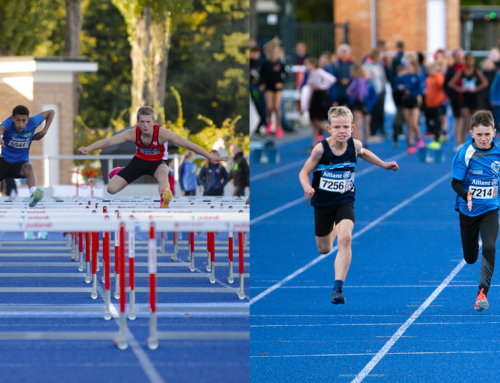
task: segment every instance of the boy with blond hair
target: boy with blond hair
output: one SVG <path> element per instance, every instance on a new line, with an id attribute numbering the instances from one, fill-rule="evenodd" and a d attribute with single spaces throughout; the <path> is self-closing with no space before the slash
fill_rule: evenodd
<path id="1" fill-rule="evenodd" d="M 387 170 L 397 171 L 399 168 L 396 162 L 384 162 L 369 150 L 363 148 L 361 141 L 352 138 L 352 134 L 355 128 L 351 111 L 345 107 L 331 107 L 328 113 L 329 124 L 326 129 L 331 136 L 316 145 L 298 176 L 305 193 L 305 198 L 311 200 L 311 204 L 314 208 L 316 241 L 318 250 L 322 254 L 327 254 L 332 250 L 333 242 L 337 236 L 338 251 L 335 263 L 335 279 L 331 303 L 336 304 L 345 304 L 345 299 L 342 293 L 343 286 L 351 261 L 351 241 L 355 218 L 354 210 L 355 190 L 354 182 L 357 157 Z M 310 173 L 313 173 L 312 185 L 310 181 Z"/>
<path id="2" fill-rule="evenodd" d="M 103 140 L 99 140 L 88 147 L 82 147 L 78 149 L 79 153 L 87 155 L 92 151 L 119 144 L 128 141 L 136 144 L 136 153 L 130 163 L 124 168 L 115 168 L 110 174 L 110 181 L 107 188 L 108 193 L 114 194 L 120 191 L 136 179 L 144 175 L 150 175 L 159 182 L 160 208 L 167 208 L 173 196 L 169 186 L 169 170 L 167 162 L 168 153 L 167 146 L 169 142 L 187 149 L 203 156 L 209 161 L 216 164 L 227 160 L 227 157 L 213 156 L 197 145 L 192 143 L 175 133 L 163 128 L 156 124 L 154 109 L 150 106 L 140 107 L 137 113 L 137 127 Z"/>

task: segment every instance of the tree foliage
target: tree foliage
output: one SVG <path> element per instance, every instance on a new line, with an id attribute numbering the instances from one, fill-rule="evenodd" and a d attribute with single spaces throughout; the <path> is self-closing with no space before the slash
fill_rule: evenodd
<path id="1" fill-rule="evenodd" d="M 183 101 L 186 124 L 191 131 L 195 132 L 203 129 L 205 125 L 202 120 L 197 120 L 199 115 L 207 116 L 219 127 L 228 117 L 233 118 L 238 115 L 242 117 L 236 126 L 237 130 L 248 133 L 248 117 L 249 113 L 248 88 L 249 4 L 248 0 L 194 0 L 194 11 L 182 20 L 172 38 L 169 66 L 169 79 L 167 87 L 174 86 L 179 92 Z M 166 117 L 176 114 L 177 106 L 175 97 L 167 91 L 167 98 L 165 103 Z"/>
<path id="2" fill-rule="evenodd" d="M 65 9 L 64 0 L 0 0 L 0 55 L 32 55 L 38 52 L 44 55 L 61 55 L 64 47 L 64 21 Z"/>

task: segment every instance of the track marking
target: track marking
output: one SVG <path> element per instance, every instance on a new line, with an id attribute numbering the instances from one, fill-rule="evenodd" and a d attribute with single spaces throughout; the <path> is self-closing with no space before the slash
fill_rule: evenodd
<path id="1" fill-rule="evenodd" d="M 165 383 L 165 382 L 158 372 L 149 358 L 134 337 L 127 325 L 127 339 L 130 346 L 133 352 L 136 356 L 143 370 L 149 379 L 150 383 Z M 119 313 L 114 304 L 110 301 L 110 312 L 114 319 L 119 325 Z M 105 301 L 105 293 L 101 286 L 98 284 L 97 289 L 101 297 Z"/>
<path id="2" fill-rule="evenodd" d="M 269 212 L 257 217 L 250 221 L 251 225 L 263 220 L 280 212 L 301 203 L 301 202 L 306 201 L 305 197 L 301 197 Z M 380 168 L 377 166 L 373 165 L 356 173 L 356 179 L 373 171 Z M 387 162 L 395 160 L 403 157 L 407 154 L 404 152 L 399 154 L 383 161 Z"/>
<path id="3" fill-rule="evenodd" d="M 375 353 L 354 353 L 352 354 L 327 354 L 305 355 L 266 355 L 250 356 L 250 358 L 298 358 L 321 357 L 331 357 L 354 356 L 360 356 L 375 355 Z M 500 353 L 500 351 L 443 351 L 441 352 L 438 351 L 434 352 L 407 352 L 391 353 L 387 353 L 387 355 L 429 355 L 452 354 L 495 354 Z"/>
<path id="4" fill-rule="evenodd" d="M 445 279 L 441 284 L 417 310 L 397 331 L 383 347 L 355 378 L 351 383 L 359 383 L 369 374 L 378 363 L 388 352 L 397 341 L 411 325 L 420 315 L 435 299 L 463 267 L 467 263 L 463 259 Z"/>
<path id="5" fill-rule="evenodd" d="M 379 286 L 344 286 L 344 288 L 354 289 L 357 288 L 427 288 L 438 287 L 438 285 L 383 285 Z M 316 289 L 327 288 L 331 289 L 333 287 L 330 285 L 328 286 L 284 286 L 281 288 L 288 289 Z M 458 285 L 454 284 L 447 287 L 472 287 L 477 286 L 477 284 L 463 285 Z M 254 286 L 250 289 L 265 289 L 270 286 Z M 500 286 L 500 285 L 490 285 L 490 287 L 496 287 Z"/>
<path id="6" fill-rule="evenodd" d="M 341 323 L 337 324 L 325 323 L 323 324 L 309 324 L 287 325 L 251 325 L 250 328 L 267 327 L 318 327 L 341 326 L 390 326 L 401 325 L 401 323 L 371 323 L 351 324 Z M 415 325 L 451 325 L 486 324 L 500 324 L 500 322 L 432 322 L 430 323 L 415 323 Z"/>
<path id="7" fill-rule="evenodd" d="M 270 176 L 276 175 L 282 172 L 304 164 L 307 160 L 307 158 L 306 158 L 281 167 L 276 168 L 276 169 L 264 172 L 251 177 L 250 178 L 250 182 L 251 182 Z"/>
<path id="8" fill-rule="evenodd" d="M 353 240 L 366 232 L 410 203 L 428 192 L 450 177 L 451 173 L 448 173 L 442 177 L 411 197 L 405 200 L 369 224 L 359 231 L 355 233 L 352 237 Z M 275 290 L 279 288 L 284 284 L 295 277 L 326 258 L 334 252 L 338 250 L 338 246 L 334 246 L 328 254 L 322 254 L 304 266 L 264 291 L 250 300 L 250 306 Z M 464 261 L 463 261 L 458 265 L 463 265 Z"/>

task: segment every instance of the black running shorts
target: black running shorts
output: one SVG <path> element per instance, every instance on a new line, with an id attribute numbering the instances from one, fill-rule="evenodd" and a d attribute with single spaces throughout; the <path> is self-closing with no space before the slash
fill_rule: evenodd
<path id="1" fill-rule="evenodd" d="M 149 175 L 153 178 L 158 166 L 164 164 L 168 166 L 166 160 L 154 161 L 149 161 L 141 159 L 137 157 L 133 157 L 133 158 L 127 166 L 116 174 L 124 179 L 129 184 L 144 175 Z"/>
<path id="2" fill-rule="evenodd" d="M 0 157 L 0 181 L 1 181 L 7 178 L 24 178 L 26 177 L 21 175 L 21 169 L 23 165 L 28 162 L 20 162 L 14 163 L 12 164 L 8 162 L 2 157 Z"/>
<path id="3" fill-rule="evenodd" d="M 318 237 L 323 237 L 328 235 L 332 232 L 334 224 L 336 225 L 341 221 L 345 219 L 351 220 L 354 224 L 355 220 L 354 203 L 352 202 L 324 207 L 314 209 L 315 221 L 315 235 Z"/>
<path id="4" fill-rule="evenodd" d="M 408 109 L 419 108 L 418 101 L 419 100 L 415 97 L 410 96 L 408 95 L 404 95 L 402 99 L 402 108 L 404 109 Z"/>

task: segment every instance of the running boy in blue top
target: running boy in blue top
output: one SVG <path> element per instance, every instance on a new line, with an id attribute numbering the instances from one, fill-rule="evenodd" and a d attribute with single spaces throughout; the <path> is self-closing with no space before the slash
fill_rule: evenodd
<path id="1" fill-rule="evenodd" d="M 396 162 L 384 162 L 369 150 L 363 148 L 361 141 L 351 138 L 354 128 L 352 111 L 345 107 L 331 107 L 328 113 L 329 124 L 326 130 L 332 135 L 316 145 L 299 175 L 300 182 L 304 190 L 306 199 L 311 199 L 311 204 L 314 208 L 316 241 L 318 250 L 322 254 L 327 254 L 332 250 L 333 242 L 337 236 L 338 251 L 335 263 L 335 280 L 331 302 L 335 304 L 345 304 L 345 299 L 342 293 L 343 286 L 350 264 L 352 255 L 351 246 L 352 233 L 355 219 L 354 209 L 355 191 L 354 180 L 357 157 L 387 170 L 397 171 L 399 168 Z M 312 187 L 309 179 L 313 172 Z"/>
<path id="2" fill-rule="evenodd" d="M 473 264 L 477 261 L 479 253 L 479 234 L 481 234 L 483 256 L 481 265 L 478 292 L 474 309 L 479 312 L 488 309 L 487 294 L 490 286 L 495 264 L 496 244 L 499 228 L 498 208 L 499 210 L 498 190 L 500 167 L 500 147 L 492 143 L 495 134 L 493 114 L 485 109 L 474 114 L 471 119 L 471 128 L 470 132 L 472 139 L 465 143 L 456 154 L 452 166 L 452 186 L 457 194 L 455 208 L 459 212 L 462 244 L 465 261 L 469 264 Z"/>
<path id="3" fill-rule="evenodd" d="M 32 141 L 42 139 L 48 131 L 54 116 L 55 112 L 51 110 L 46 111 L 29 118 L 29 111 L 27 107 L 20 105 L 14 108 L 11 116 L 1 123 L 0 128 L 0 144 L 2 148 L 0 160 L 0 181 L 10 177 L 15 178 L 26 178 L 30 193 L 29 206 L 33 207 L 43 198 L 44 194 L 43 188 L 37 186 L 37 178 L 32 166 L 29 162 L 29 152 Z M 45 127 L 39 132 L 35 133 L 36 128 L 46 119 Z"/>

